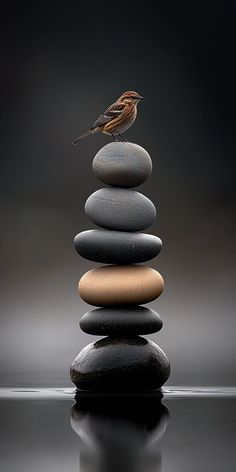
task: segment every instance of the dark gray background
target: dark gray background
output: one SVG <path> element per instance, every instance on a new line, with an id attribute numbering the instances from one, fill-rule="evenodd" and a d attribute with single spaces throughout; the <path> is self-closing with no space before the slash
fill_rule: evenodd
<path id="1" fill-rule="evenodd" d="M 92 174 L 91 165 L 95 153 L 110 140 L 105 136 L 92 136 L 75 149 L 71 144 L 73 138 L 90 126 L 99 114 L 125 90 L 134 89 L 148 98 L 140 104 L 137 122 L 126 134 L 127 138 L 145 147 L 153 158 L 153 174 L 140 190 L 153 200 L 158 210 L 157 223 L 147 230 L 163 238 L 164 248 L 159 257 L 149 263 L 165 277 L 166 289 L 162 297 L 149 305 L 159 312 L 164 322 L 163 331 L 149 337 L 158 342 L 170 358 L 172 369 L 169 385 L 220 385 L 235 384 L 235 247 L 235 193 L 233 164 L 235 159 L 235 1 L 177 2 L 173 0 L 168 2 L 66 2 L 13 2 L 1 10 L 2 75 L 1 80 L 2 103 L 1 150 L 1 236 L 2 258 L 0 353 L 1 385 L 70 385 L 69 364 L 79 350 L 94 338 L 81 332 L 77 325 L 79 317 L 90 308 L 77 296 L 76 285 L 83 273 L 98 264 L 82 260 L 73 249 L 73 237 L 77 232 L 94 227 L 84 213 L 84 203 L 90 193 L 102 186 Z"/>

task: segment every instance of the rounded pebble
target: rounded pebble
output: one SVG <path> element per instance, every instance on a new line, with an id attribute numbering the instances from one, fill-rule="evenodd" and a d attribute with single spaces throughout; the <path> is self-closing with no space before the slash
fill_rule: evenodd
<path id="1" fill-rule="evenodd" d="M 170 365 L 167 357 L 160 347 L 153 342 L 141 337 L 122 338 L 124 339 L 106 337 L 85 347 L 77 356 L 71 364 L 71 379 L 78 389 L 85 390 L 123 391 L 136 390 L 140 391 L 145 390 L 159 389 L 168 379 L 170 372 Z"/>
<path id="2" fill-rule="evenodd" d="M 131 187 L 135 187 L 143 183 L 148 178 L 152 171 L 152 161 L 146 150 L 137 144 L 126 142 L 127 143 L 117 142 L 108 144 L 98 151 L 93 161 L 93 171 L 99 180 L 109 185 L 128 188 Z"/>
<path id="3" fill-rule="evenodd" d="M 154 235 L 131 232 L 114 231 L 98 229 L 94 229 L 81 232 L 74 238 L 74 244 L 77 251 L 80 255 L 86 259 L 98 262 L 112 264 L 127 264 L 144 262 L 153 258 L 158 255 L 162 247 L 162 243 L 161 239 Z"/>
<path id="4" fill-rule="evenodd" d="M 94 309 L 84 314 L 79 323 L 82 330 L 88 334 L 101 336 L 112 335 L 137 335 L 155 333 L 162 329 L 163 323 L 159 315 L 154 310 L 139 306 L 134 306 L 130 307 L 106 307 Z"/>
<path id="5" fill-rule="evenodd" d="M 155 221 L 156 215 L 156 210 L 154 204 L 144 195 L 136 191 L 128 189 L 112 188 L 104 188 L 94 192 L 87 200 L 85 206 L 85 211 L 92 221 L 99 226 L 113 230 L 128 231 L 137 231 L 142 230 L 150 226 Z"/>
<path id="6" fill-rule="evenodd" d="M 162 293 L 164 286 L 164 282 L 161 274 L 152 268 L 144 266 L 134 265 L 121 266 L 112 265 L 95 268 L 89 271 L 82 276 L 79 282 L 79 292 L 82 299 L 89 304 L 97 306 L 133 304 L 137 305 L 147 303 L 157 298 Z"/>

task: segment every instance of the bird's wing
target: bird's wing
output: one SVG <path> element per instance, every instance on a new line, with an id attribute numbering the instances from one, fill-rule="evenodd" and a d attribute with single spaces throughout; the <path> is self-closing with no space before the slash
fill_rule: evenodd
<path id="1" fill-rule="evenodd" d="M 120 115 L 123 111 L 125 107 L 125 105 L 123 104 L 116 104 L 116 103 L 112 105 L 101 115 L 99 117 L 94 123 L 92 127 L 93 128 L 95 128 L 103 125 L 107 123 Z"/>

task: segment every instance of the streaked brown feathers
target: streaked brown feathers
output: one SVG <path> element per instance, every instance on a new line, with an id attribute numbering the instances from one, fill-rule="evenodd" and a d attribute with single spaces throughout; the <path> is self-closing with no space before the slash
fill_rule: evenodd
<path id="1" fill-rule="evenodd" d="M 143 97 L 136 92 L 132 91 L 129 91 L 122 94 L 120 98 L 109 107 L 107 109 L 102 115 L 100 115 L 91 128 L 86 132 L 74 140 L 73 143 L 75 146 L 80 140 L 89 135 L 100 131 L 101 132 L 112 135 L 115 140 L 118 135 L 124 140 L 124 139 L 121 133 L 125 132 L 133 123 L 135 121 L 137 114 L 137 107 L 138 103 Z"/>

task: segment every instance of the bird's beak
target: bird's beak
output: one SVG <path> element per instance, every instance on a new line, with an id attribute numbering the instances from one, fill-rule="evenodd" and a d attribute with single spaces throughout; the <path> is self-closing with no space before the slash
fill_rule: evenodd
<path id="1" fill-rule="evenodd" d="M 144 97 L 140 95 L 139 94 L 138 99 L 142 100 L 146 98 Z"/>

